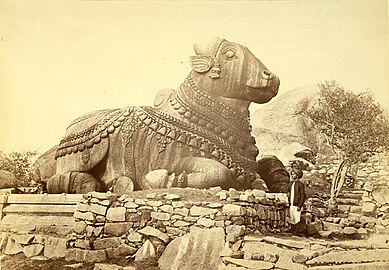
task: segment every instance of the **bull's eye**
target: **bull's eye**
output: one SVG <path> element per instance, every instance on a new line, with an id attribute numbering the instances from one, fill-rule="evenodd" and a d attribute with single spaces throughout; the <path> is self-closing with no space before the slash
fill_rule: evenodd
<path id="1" fill-rule="evenodd" d="M 225 56 L 228 58 L 233 58 L 235 56 L 235 52 L 233 50 L 229 50 L 225 52 Z"/>

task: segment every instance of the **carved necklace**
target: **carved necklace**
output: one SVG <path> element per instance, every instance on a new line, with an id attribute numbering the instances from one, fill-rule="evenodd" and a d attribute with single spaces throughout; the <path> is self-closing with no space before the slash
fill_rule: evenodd
<path id="1" fill-rule="evenodd" d="M 249 122 L 249 118 L 235 111 L 221 102 L 216 100 L 202 91 L 198 89 L 189 75 L 170 101 L 172 106 L 177 112 L 185 117 L 188 121 L 206 129 L 218 136 L 237 151 L 241 155 L 251 159 L 255 158 L 259 152 L 255 145 L 255 139 L 251 135 L 251 126 Z"/>

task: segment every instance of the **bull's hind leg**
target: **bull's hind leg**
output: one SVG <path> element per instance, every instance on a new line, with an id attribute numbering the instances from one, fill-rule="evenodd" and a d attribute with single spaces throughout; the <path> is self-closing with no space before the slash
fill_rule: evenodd
<path id="1" fill-rule="evenodd" d="M 49 193 L 55 193 L 84 194 L 93 191 L 99 191 L 102 189 L 101 185 L 98 180 L 97 180 L 91 175 L 87 173 L 81 172 L 68 172 L 64 174 L 56 174 L 50 178 L 47 184 L 47 189 Z"/>

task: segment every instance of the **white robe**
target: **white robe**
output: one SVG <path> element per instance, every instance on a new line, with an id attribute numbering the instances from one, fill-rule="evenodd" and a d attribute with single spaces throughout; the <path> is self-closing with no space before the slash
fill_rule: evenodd
<path id="1" fill-rule="evenodd" d="M 301 214 L 301 208 L 299 212 L 297 209 L 298 207 L 293 205 L 294 201 L 294 187 L 295 183 L 293 183 L 291 187 L 290 212 L 290 223 L 294 225 L 300 222 Z"/>

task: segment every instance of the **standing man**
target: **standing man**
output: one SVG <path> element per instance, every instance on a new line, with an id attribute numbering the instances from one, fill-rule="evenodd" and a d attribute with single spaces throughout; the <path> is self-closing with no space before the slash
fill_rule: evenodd
<path id="1" fill-rule="evenodd" d="M 297 235 L 298 223 L 300 222 L 301 214 L 301 210 L 305 201 L 306 196 L 305 191 L 305 185 L 299 180 L 303 177 L 303 172 L 299 169 L 293 168 L 290 174 L 291 176 L 291 181 L 289 186 L 290 194 L 289 192 L 290 204 L 290 215 L 291 231 L 293 235 Z"/>

